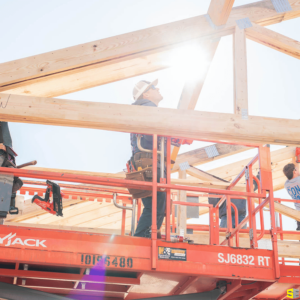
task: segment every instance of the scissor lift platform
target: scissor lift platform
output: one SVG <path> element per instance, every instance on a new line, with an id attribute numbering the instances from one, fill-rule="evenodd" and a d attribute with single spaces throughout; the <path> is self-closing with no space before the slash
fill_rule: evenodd
<path id="1" fill-rule="evenodd" d="M 84 296 L 84 299 L 96 299 L 100 296 L 110 299 L 132 299 L 204 292 L 214 290 L 218 281 L 226 281 L 228 290 L 225 299 L 247 299 L 242 297 L 259 294 L 268 295 L 268 286 L 273 293 L 280 296 L 284 290 L 300 283 L 300 267 L 281 265 L 281 283 L 276 283 L 273 251 L 269 250 L 235 248 L 226 246 L 202 245 L 183 243 L 175 243 L 157 240 L 157 265 L 155 270 L 151 267 L 152 251 L 151 239 L 94 233 L 12 226 L 2 225 L 0 236 L 1 240 L 0 247 L 0 281 L 12 284 L 22 285 L 32 289 L 63 295 L 75 298 Z"/>
<path id="2" fill-rule="evenodd" d="M 157 148 L 153 148 L 153 182 L 148 182 L 47 171 L 21 170 L 1 168 L 1 172 L 27 178 L 46 179 L 69 182 L 77 185 L 63 187 L 75 187 L 81 191 L 67 190 L 77 196 L 102 198 L 113 198 L 115 203 L 118 198 L 133 208 L 135 203 L 128 193 L 123 196 L 117 195 L 121 188 L 136 188 L 152 190 L 152 217 L 151 238 L 140 238 L 125 235 L 125 214 L 122 214 L 122 226 L 121 235 L 99 233 L 99 232 L 69 230 L 18 226 L 14 224 L 0 225 L 0 285 L 6 283 L 53 294 L 63 295 L 73 299 L 142 299 L 156 297 L 180 297 L 187 300 L 193 294 L 203 299 L 203 293 L 226 287 L 226 293 L 218 296 L 218 300 L 231 299 L 235 300 L 264 299 L 285 299 L 288 289 L 300 286 L 300 266 L 288 266 L 284 260 L 280 261 L 278 256 L 277 231 L 275 217 L 270 148 L 257 145 L 258 153 L 243 169 L 225 190 L 194 186 L 171 184 L 170 138 L 167 138 L 167 178 L 158 183 L 156 182 Z M 176 227 L 173 221 L 171 227 L 171 216 L 174 205 L 205 206 L 209 211 L 209 244 L 172 243 L 171 232 Z M 220 199 L 216 208 L 209 204 L 184 202 L 171 200 L 171 193 L 175 190 L 188 191 L 205 194 L 210 197 L 215 193 Z M 156 214 L 156 191 L 166 191 L 166 199 L 165 238 L 157 239 Z M 247 199 L 248 207 L 248 215 L 236 228 L 232 228 L 231 207 L 231 197 L 243 197 Z M 226 200 L 228 220 L 226 238 L 220 242 L 219 217 L 218 219 L 219 206 Z M 250 248 L 233 247 L 239 244 L 239 232 L 248 221 L 248 232 L 250 239 Z M 259 249 L 258 242 L 267 233 L 271 238 L 272 250 Z M 36 187 L 40 182 L 30 181 L 26 183 L 35 187 L 21 187 L 23 192 L 43 194 L 43 190 Z M 263 209 L 268 204 L 270 209 L 271 230 L 264 229 Z M 231 190 L 237 183 L 246 174 L 246 192 Z M 258 160 L 260 168 L 260 181 L 252 173 L 252 167 Z M 258 232 L 255 216 L 259 212 L 262 226 Z M 87 193 L 84 186 L 76 183 L 93 185 L 92 193 Z M 253 192 L 253 179 L 258 183 L 258 193 Z M 259 198 L 259 205 L 255 207 L 252 198 Z M 152 139 L 158 140 L 155 134 Z"/>

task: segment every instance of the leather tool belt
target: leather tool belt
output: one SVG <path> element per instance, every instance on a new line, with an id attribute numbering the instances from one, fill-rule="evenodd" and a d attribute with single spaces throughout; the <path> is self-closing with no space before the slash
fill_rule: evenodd
<path id="1" fill-rule="evenodd" d="M 129 180 L 147 181 L 150 182 L 152 181 L 152 153 L 138 152 L 133 155 L 133 156 L 127 164 L 131 166 L 128 170 L 128 173 L 126 173 L 126 179 Z M 132 194 L 133 199 L 143 198 L 152 196 L 152 192 L 151 190 L 147 190 L 137 189 L 128 188 L 129 193 Z"/>
<path id="2" fill-rule="evenodd" d="M 127 166 L 128 173 L 126 173 L 126 179 L 129 180 L 135 180 L 152 182 L 152 166 L 153 160 L 152 153 L 143 152 L 139 152 L 134 154 L 132 158 L 128 161 Z M 129 193 L 132 194 L 133 199 L 143 198 L 152 196 L 152 190 L 144 190 L 128 188 Z M 159 168 L 160 157 L 159 155 L 158 158 L 158 166 Z M 166 162 L 166 157 L 165 160 Z M 173 163 L 175 162 L 170 162 Z"/>
<path id="3" fill-rule="evenodd" d="M 129 180 L 147 181 L 150 182 L 152 181 L 152 167 L 147 167 L 149 168 L 142 169 L 142 170 L 129 173 L 126 173 L 126 179 Z M 140 189 L 128 188 L 129 193 L 131 194 L 134 199 L 143 198 L 152 196 L 152 190 L 144 190 Z"/>

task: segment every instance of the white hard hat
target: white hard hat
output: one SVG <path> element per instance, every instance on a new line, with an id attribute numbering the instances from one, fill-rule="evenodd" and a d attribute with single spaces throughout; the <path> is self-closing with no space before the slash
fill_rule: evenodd
<path id="1" fill-rule="evenodd" d="M 134 87 L 133 92 L 133 96 L 134 100 L 136 100 L 152 85 L 156 86 L 158 83 L 158 79 L 155 79 L 155 80 L 151 82 L 143 80 L 138 82 Z"/>

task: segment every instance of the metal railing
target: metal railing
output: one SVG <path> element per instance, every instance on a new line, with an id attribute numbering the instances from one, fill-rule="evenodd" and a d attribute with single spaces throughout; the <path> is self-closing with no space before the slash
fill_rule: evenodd
<path id="1" fill-rule="evenodd" d="M 115 206 L 123 210 L 122 217 L 122 234 L 125 235 L 125 224 L 126 210 L 132 210 L 131 229 L 131 234 L 134 234 L 135 226 L 136 206 L 138 206 L 137 220 L 141 213 L 141 199 L 132 199 L 125 189 L 117 190 L 113 187 L 152 190 L 152 228 L 151 232 L 152 254 L 152 268 L 156 269 L 157 259 L 157 191 L 166 191 L 166 200 L 165 237 L 166 241 L 171 241 L 171 230 L 173 234 L 176 227 L 174 209 L 175 205 L 181 205 L 198 207 L 204 206 L 209 208 L 209 226 L 204 228 L 209 229 L 209 245 L 224 245 L 233 246 L 233 240 L 239 247 L 239 232 L 247 232 L 250 236 L 251 248 L 257 248 L 258 242 L 265 235 L 263 208 L 269 204 L 270 211 L 271 228 L 270 232 L 273 246 L 276 277 L 279 278 L 279 265 L 277 243 L 277 233 L 283 238 L 282 219 L 281 213 L 279 216 L 280 226 L 276 226 L 275 216 L 274 201 L 279 201 L 297 202 L 293 200 L 281 199 L 274 198 L 273 193 L 270 148 L 259 145 L 245 145 L 258 148 L 258 153 L 230 184 L 226 190 L 195 186 L 188 186 L 181 184 L 171 184 L 171 137 L 164 137 L 167 141 L 166 178 L 161 177 L 157 183 L 157 156 L 159 152 L 157 148 L 158 135 L 153 135 L 153 148 L 152 152 L 153 160 L 152 168 L 153 178 L 152 182 L 137 181 L 104 177 L 53 172 L 25 170 L 21 169 L 0 168 L 0 172 L 12 174 L 19 177 L 54 180 L 66 182 L 90 184 L 95 186 L 76 185 L 77 189 L 89 190 L 89 193 L 72 191 L 68 193 L 64 192 L 67 196 L 79 196 L 83 198 L 102 197 L 112 199 Z M 192 192 L 212 197 L 216 196 L 221 198 L 215 207 L 209 204 L 173 201 L 171 195 L 172 191 L 183 191 Z M 230 199 L 245 198 L 248 206 L 248 216 L 238 224 L 238 211 Z M 226 200 L 227 214 L 227 221 L 226 238 L 220 243 L 220 232 L 224 231 L 219 226 L 219 208 Z M 246 173 L 246 192 L 232 190 L 235 186 Z M 23 186 L 20 192 L 38 193 L 42 195 L 45 190 L 34 187 Z M 257 161 L 260 165 L 260 180 L 253 176 L 252 171 L 253 166 Z M 261 229 L 257 229 L 255 217 L 259 212 Z M 25 184 L 36 185 L 43 184 L 42 182 L 30 181 L 26 180 Z M 75 188 L 74 184 L 66 184 L 62 183 L 60 187 L 69 188 Z M 253 179 L 258 184 L 258 192 L 253 192 Z M 232 225 L 232 207 L 235 213 L 235 229 Z M 259 199 L 259 204 L 255 208 L 253 198 Z M 249 226 L 247 230 L 241 228 L 249 221 Z M 201 228 L 197 225 L 188 225 L 188 228 Z M 123 201 L 123 206 L 119 205 L 117 201 Z M 163 155 L 160 161 L 164 163 Z M 164 154 L 164 148 L 160 149 Z"/>

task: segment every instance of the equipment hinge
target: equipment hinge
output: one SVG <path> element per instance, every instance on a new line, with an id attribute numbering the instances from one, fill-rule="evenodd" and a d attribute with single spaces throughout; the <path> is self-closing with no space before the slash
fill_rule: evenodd
<path id="1" fill-rule="evenodd" d="M 245 171 L 245 179 L 248 180 L 249 180 L 249 171 L 248 167 Z"/>
<path id="2" fill-rule="evenodd" d="M 252 227 L 249 231 L 249 234 L 250 240 L 253 240 L 253 231 Z"/>

